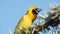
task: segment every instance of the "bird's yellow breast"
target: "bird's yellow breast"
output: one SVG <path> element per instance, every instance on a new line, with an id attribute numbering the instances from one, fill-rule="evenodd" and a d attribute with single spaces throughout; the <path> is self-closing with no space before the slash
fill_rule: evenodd
<path id="1" fill-rule="evenodd" d="M 26 29 L 30 27 L 31 27 L 32 23 L 32 21 L 34 18 L 34 17 L 26 15 L 24 16 L 23 17 L 23 21 L 19 23 L 18 27 L 19 26 L 21 28 L 26 28 Z"/>

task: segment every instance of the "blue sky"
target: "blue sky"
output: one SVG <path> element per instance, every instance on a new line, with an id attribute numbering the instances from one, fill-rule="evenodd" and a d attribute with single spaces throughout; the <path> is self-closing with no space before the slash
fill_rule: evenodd
<path id="1" fill-rule="evenodd" d="M 9 34 L 8 27 L 11 29 L 12 33 L 14 32 L 14 29 L 19 20 L 22 16 L 23 15 L 25 14 L 29 7 L 34 6 L 36 6 L 44 10 L 49 10 L 49 4 L 50 0 L 0 0 L 0 34 Z M 54 0 L 53 0 L 54 2 L 56 1 Z M 42 11 L 41 13 L 43 13 Z"/>

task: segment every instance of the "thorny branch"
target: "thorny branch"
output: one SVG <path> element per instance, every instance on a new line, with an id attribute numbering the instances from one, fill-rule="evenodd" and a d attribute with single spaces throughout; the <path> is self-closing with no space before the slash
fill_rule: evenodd
<path id="1" fill-rule="evenodd" d="M 37 33 L 46 29 L 48 29 L 48 26 L 52 26 L 53 28 L 58 26 L 60 23 L 60 6 L 59 6 L 54 8 L 53 7 L 52 12 L 48 12 L 49 16 L 48 14 L 48 17 L 45 17 L 48 19 L 44 22 L 46 23 L 40 23 L 37 25 L 36 23 L 35 25 L 32 29 L 32 34 L 39 34 Z M 53 12 L 52 14 L 53 10 L 55 10 L 54 14 Z M 42 18 L 45 20 L 43 17 Z M 51 22 L 52 19 L 52 24 Z M 41 15 L 40 14 L 40 16 L 41 16 Z M 51 16 L 51 17 L 50 18 L 50 16 Z"/>

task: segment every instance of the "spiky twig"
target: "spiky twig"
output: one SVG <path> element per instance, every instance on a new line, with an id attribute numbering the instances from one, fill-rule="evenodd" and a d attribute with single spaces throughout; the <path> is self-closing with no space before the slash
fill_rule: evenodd
<path id="1" fill-rule="evenodd" d="M 8 26 L 8 30 L 10 34 L 12 34 L 11 30 Z"/>

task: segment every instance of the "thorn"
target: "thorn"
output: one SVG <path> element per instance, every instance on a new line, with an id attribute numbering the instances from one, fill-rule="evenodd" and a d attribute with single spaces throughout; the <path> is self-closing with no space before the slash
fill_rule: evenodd
<path id="1" fill-rule="evenodd" d="M 44 16 L 40 14 L 39 13 L 38 18 L 43 19 L 44 17 Z"/>
<path id="2" fill-rule="evenodd" d="M 48 17 L 48 15 L 46 11 L 43 12 L 47 15 L 45 16 Z"/>
<path id="3" fill-rule="evenodd" d="M 55 8 L 56 6 L 51 2 L 48 3 L 50 4 L 49 7 L 51 8 Z"/>
<path id="4" fill-rule="evenodd" d="M 12 34 L 11 30 L 8 26 L 8 30 L 10 34 Z"/>
<path id="5" fill-rule="evenodd" d="M 53 4 L 55 5 L 53 6 L 59 6 L 52 0 L 49 1 Z"/>

